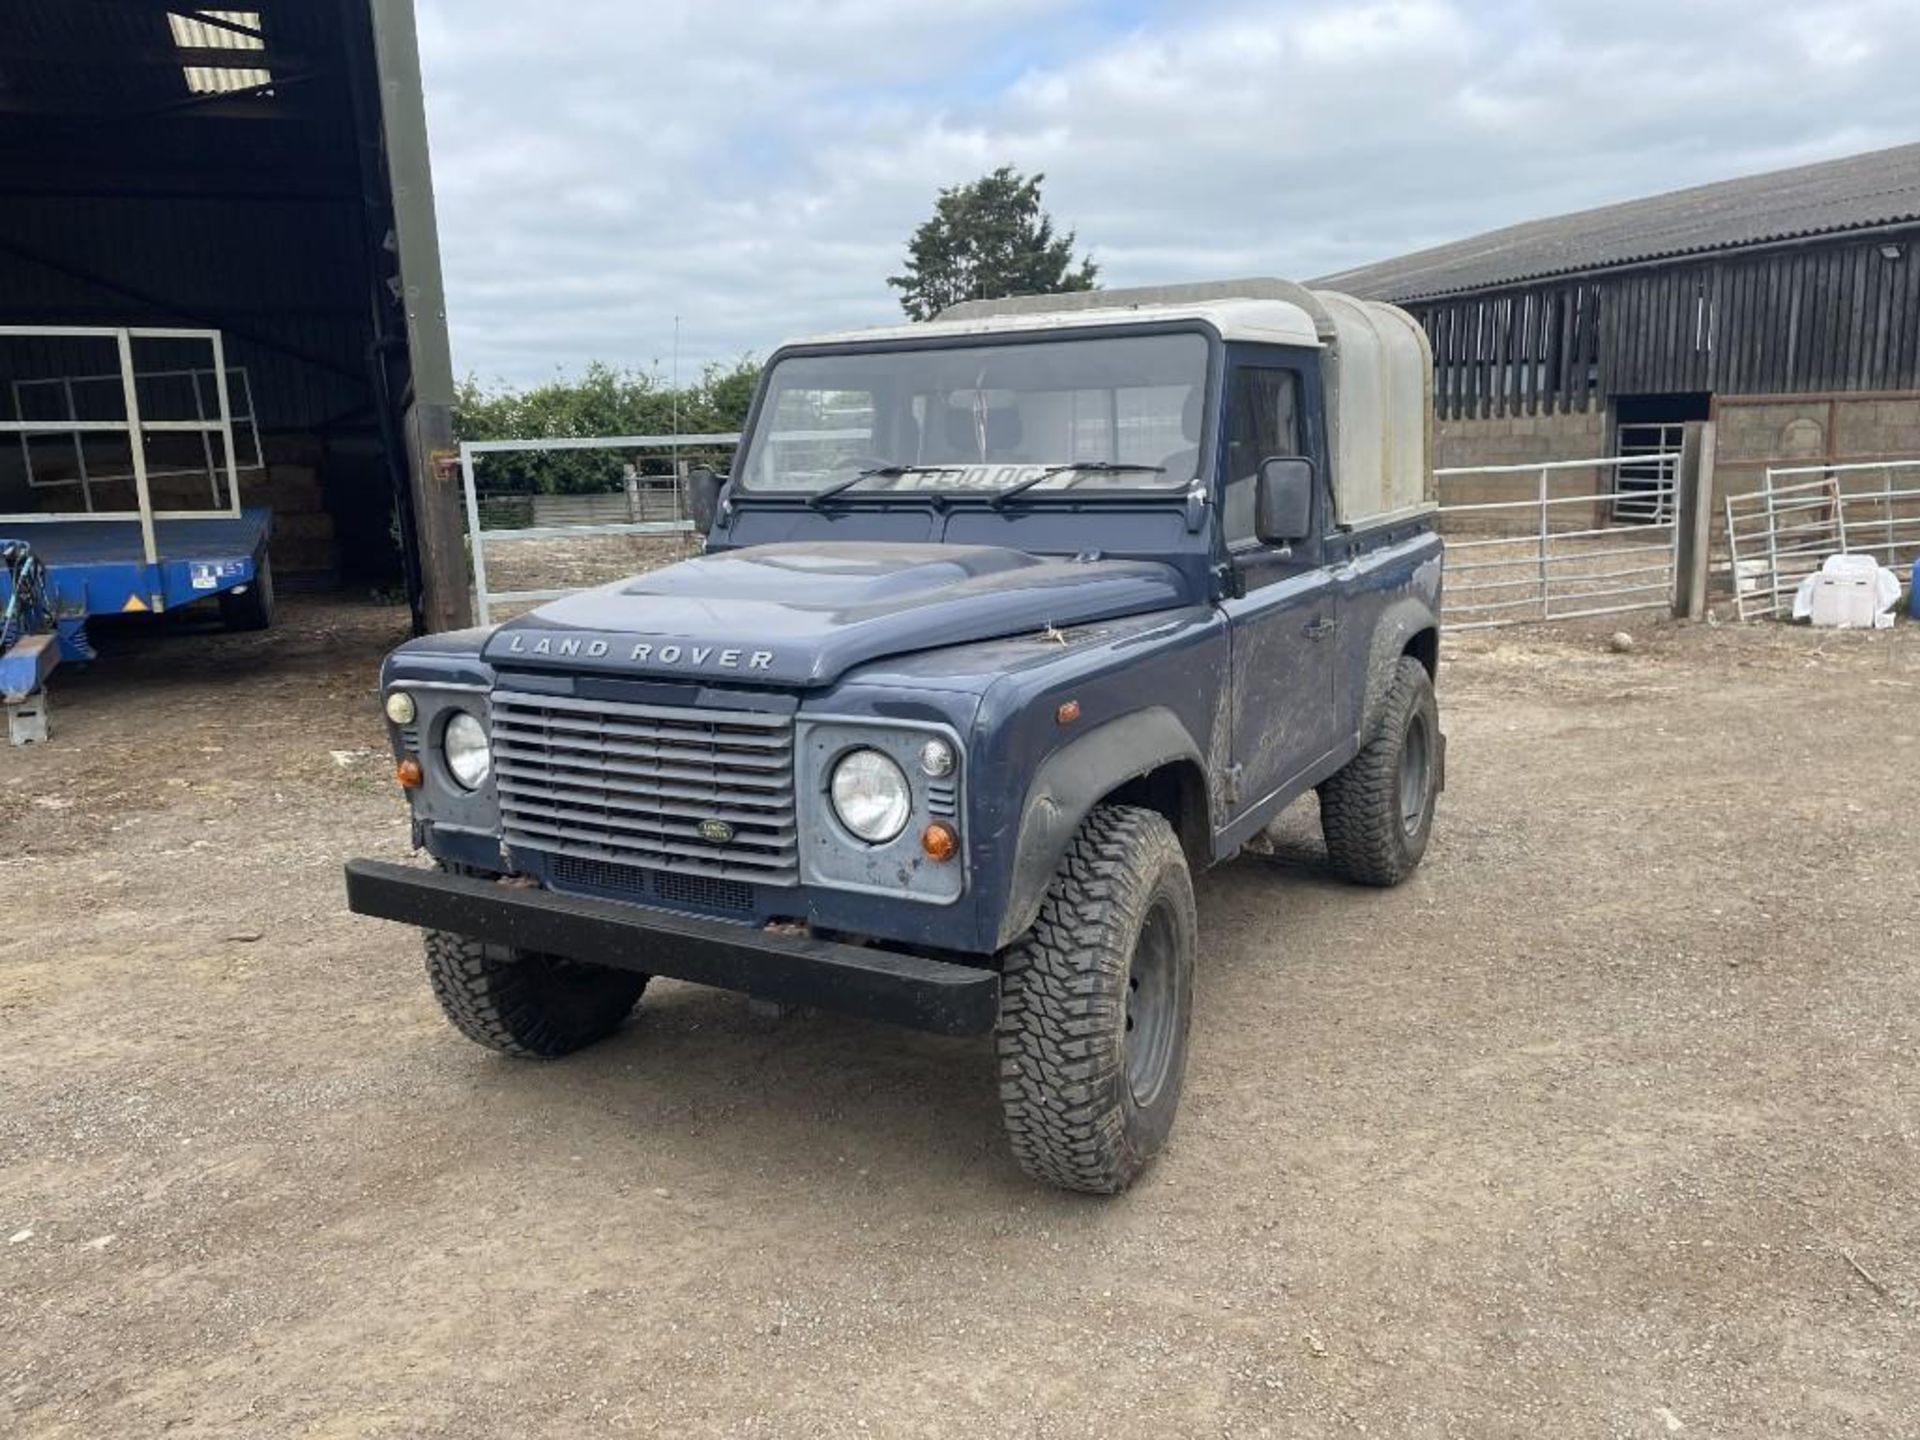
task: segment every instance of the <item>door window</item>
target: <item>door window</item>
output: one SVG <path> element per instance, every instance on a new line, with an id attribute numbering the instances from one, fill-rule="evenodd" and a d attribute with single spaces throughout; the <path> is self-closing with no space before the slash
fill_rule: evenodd
<path id="1" fill-rule="evenodd" d="M 1259 466 L 1266 458 L 1297 455 L 1302 453 L 1298 406 L 1299 378 L 1295 370 L 1272 367 L 1239 366 L 1231 374 L 1229 400 L 1230 425 L 1227 436 L 1222 509 L 1225 536 L 1229 546 L 1255 543 L 1255 496 Z"/>

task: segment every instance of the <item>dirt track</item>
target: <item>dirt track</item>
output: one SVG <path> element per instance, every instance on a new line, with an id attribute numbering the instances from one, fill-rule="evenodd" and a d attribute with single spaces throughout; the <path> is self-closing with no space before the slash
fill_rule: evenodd
<path id="1" fill-rule="evenodd" d="M 384 774 L 371 674 L 401 625 L 394 611 L 306 605 L 273 637 L 168 636 L 56 681 L 54 744 L 0 759 L 0 1434 L 27 1436 L 961 1435 L 1892 1436 L 1920 1434 L 1920 870 L 1920 635 L 1640 627 L 1636 652 L 1614 656 L 1592 634 L 1514 635 L 1454 642 L 1441 682 L 1451 776 L 1428 866 L 1399 892 L 1360 893 L 1316 873 L 1309 817 L 1290 817 L 1274 857 L 1246 856 L 1201 883 L 1204 958 L 1187 1102 L 1170 1154 L 1131 1196 L 1104 1203 L 1034 1189 L 1002 1154 L 987 1048 L 808 1015 L 760 1025 L 736 997 L 659 984 L 627 1030 L 595 1052 L 544 1068 L 501 1060 L 460 1041 L 433 1010 L 412 935 L 342 913 L 337 866 L 350 854 L 402 855 L 406 830 Z"/>

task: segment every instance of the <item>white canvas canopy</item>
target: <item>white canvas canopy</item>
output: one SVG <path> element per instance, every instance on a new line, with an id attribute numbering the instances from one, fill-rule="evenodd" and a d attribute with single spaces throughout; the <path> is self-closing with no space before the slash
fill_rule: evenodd
<path id="1" fill-rule="evenodd" d="M 1311 292 L 1324 310 L 1323 336 L 1328 352 L 1325 374 L 1337 520 L 1344 525 L 1374 523 L 1428 511 L 1437 504 L 1431 463 L 1432 405 L 1432 358 L 1426 332 L 1407 312 L 1389 304 L 1360 300 L 1335 292 Z"/>

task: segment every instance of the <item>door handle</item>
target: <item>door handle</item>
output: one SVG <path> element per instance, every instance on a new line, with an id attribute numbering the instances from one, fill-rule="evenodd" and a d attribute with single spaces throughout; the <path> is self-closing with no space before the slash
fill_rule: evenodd
<path id="1" fill-rule="evenodd" d="M 1319 640 L 1331 633 L 1336 627 L 1336 621 L 1331 618 L 1322 617 L 1307 625 L 1303 629 L 1303 634 L 1312 639 Z"/>

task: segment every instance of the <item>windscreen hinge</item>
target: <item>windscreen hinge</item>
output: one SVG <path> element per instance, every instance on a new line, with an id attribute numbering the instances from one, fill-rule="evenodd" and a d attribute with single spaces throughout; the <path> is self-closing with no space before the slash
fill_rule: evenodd
<path id="1" fill-rule="evenodd" d="M 1205 487 L 1197 482 L 1186 491 L 1186 520 L 1189 533 L 1198 533 L 1206 523 L 1208 499 Z"/>

